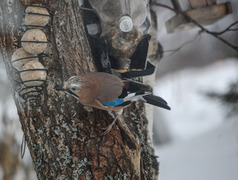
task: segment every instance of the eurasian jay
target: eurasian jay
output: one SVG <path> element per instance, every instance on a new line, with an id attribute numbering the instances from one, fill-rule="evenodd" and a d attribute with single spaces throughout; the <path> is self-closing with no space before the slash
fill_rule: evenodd
<path id="1" fill-rule="evenodd" d="M 58 86 L 54 87 L 58 90 L 62 90 L 72 95 L 81 103 L 86 106 L 89 106 L 104 110 L 111 111 L 122 112 L 122 110 L 130 105 L 134 101 L 142 101 L 165 109 L 170 110 L 170 108 L 165 100 L 160 97 L 156 96 L 151 93 L 151 88 L 139 82 L 128 79 L 122 80 L 117 76 L 112 74 L 101 72 L 92 72 L 88 73 L 78 76 L 73 76 L 69 78 L 65 83 L 64 81 L 63 87 Z M 116 120 L 120 114 L 120 112 L 115 118 L 113 122 L 106 128 L 105 134 L 109 132 Z"/>

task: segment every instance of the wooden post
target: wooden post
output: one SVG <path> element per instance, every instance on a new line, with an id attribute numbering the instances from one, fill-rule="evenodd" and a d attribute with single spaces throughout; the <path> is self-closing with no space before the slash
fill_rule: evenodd
<path id="1" fill-rule="evenodd" d="M 196 9 L 193 9 L 186 11 L 186 14 L 199 23 L 199 24 L 204 25 L 208 25 L 212 24 L 221 19 L 232 12 L 231 4 L 230 2 L 219 4 L 212 5 L 201 7 L 201 2 L 206 3 L 202 0 L 202 1 L 189 0 L 194 2 L 193 7 L 196 7 Z M 183 30 L 187 30 L 196 27 L 193 23 L 190 22 L 180 13 L 169 19 L 166 23 L 166 28 L 168 33 L 170 33 L 177 32 Z M 212 0 L 208 2 L 211 3 L 216 3 L 214 2 L 216 1 Z"/>
<path id="2" fill-rule="evenodd" d="M 181 11 L 185 11 L 191 9 L 191 6 L 189 0 L 171 0 L 173 6 L 176 10 Z"/>
<path id="3" fill-rule="evenodd" d="M 216 0 L 189 0 L 191 4 L 191 7 L 194 9 L 203 7 L 207 6 L 214 5 L 216 4 Z"/>
<path id="4" fill-rule="evenodd" d="M 216 0 L 207 0 L 207 5 L 215 5 L 216 4 Z"/>

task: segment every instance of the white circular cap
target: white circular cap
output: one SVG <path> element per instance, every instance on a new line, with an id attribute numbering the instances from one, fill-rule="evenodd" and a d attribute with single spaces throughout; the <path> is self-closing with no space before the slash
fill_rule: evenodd
<path id="1" fill-rule="evenodd" d="M 133 26 L 133 24 L 132 19 L 128 16 L 122 16 L 119 21 L 119 26 L 120 30 L 124 32 L 128 32 L 132 30 Z"/>

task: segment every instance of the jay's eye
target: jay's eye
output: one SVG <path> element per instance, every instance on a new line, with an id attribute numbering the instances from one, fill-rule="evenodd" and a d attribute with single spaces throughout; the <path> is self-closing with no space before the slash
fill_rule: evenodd
<path id="1" fill-rule="evenodd" d="M 70 89 L 74 92 L 77 92 L 79 89 L 79 87 L 75 86 L 74 86 Z"/>

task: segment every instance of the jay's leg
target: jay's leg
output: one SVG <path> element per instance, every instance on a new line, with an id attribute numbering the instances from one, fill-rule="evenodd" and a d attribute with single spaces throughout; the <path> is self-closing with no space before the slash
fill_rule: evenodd
<path id="1" fill-rule="evenodd" d="M 122 114 L 123 110 L 122 110 L 118 112 L 116 112 L 116 117 L 114 114 L 113 117 L 114 115 L 114 120 L 113 121 L 110 125 L 105 128 L 102 129 L 106 130 L 100 135 L 104 135 L 108 133 L 109 132 L 111 132 L 109 131 L 113 128 L 112 127 L 116 122 L 119 116 Z M 111 116 L 112 114 L 112 112 L 110 111 L 108 111 Z"/>

